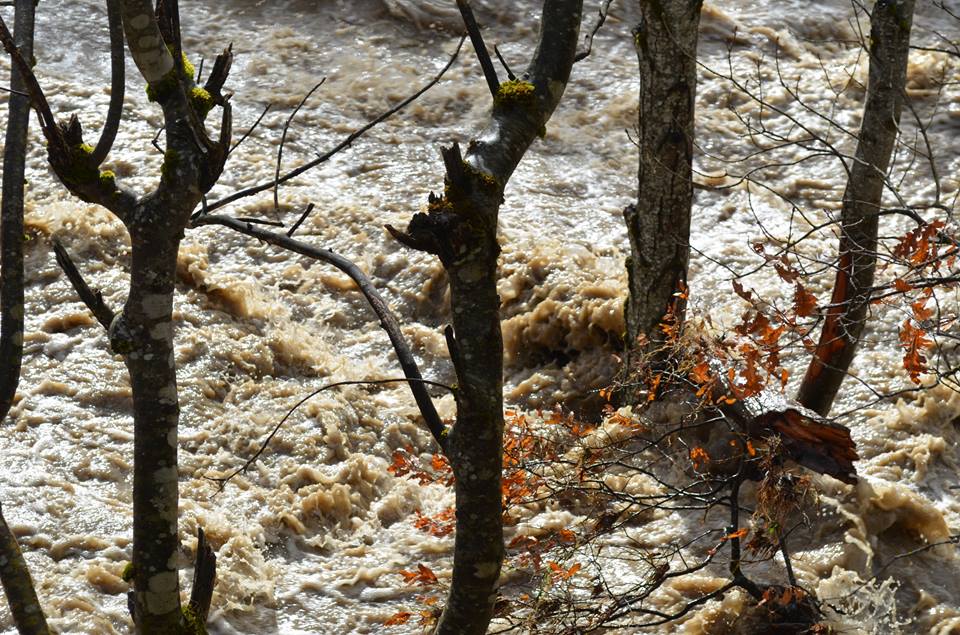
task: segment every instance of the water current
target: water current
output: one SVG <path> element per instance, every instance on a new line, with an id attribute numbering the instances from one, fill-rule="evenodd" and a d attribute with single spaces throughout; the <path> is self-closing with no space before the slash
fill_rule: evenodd
<path id="1" fill-rule="evenodd" d="M 389 475 L 392 451 L 406 445 L 427 457 L 434 449 L 403 386 L 349 387 L 317 395 L 290 418 L 261 459 L 219 493 L 210 479 L 241 466 L 276 422 L 300 397 L 331 381 L 397 377 L 400 371 L 384 333 L 349 279 L 328 267 L 215 227 L 187 231 L 180 254 L 175 312 L 178 375 L 181 393 L 180 510 L 184 563 L 191 563 L 200 524 L 220 557 L 211 633 L 374 633 L 417 594 L 395 572 L 426 562 L 442 578 L 448 577 L 453 538 L 431 536 L 414 527 L 415 511 L 431 515 L 453 504 L 451 490 Z M 63 633 L 125 633 L 130 629 L 122 572 L 131 550 L 132 426 L 127 372 L 55 263 L 48 239 L 59 236 L 91 282 L 117 308 L 126 289 L 129 243 L 121 223 L 103 210 L 71 198 L 46 169 L 43 147 L 35 130 L 28 172 L 27 321 L 24 368 L 18 399 L 0 437 L 0 501 L 26 555 L 50 622 Z M 623 330 L 625 232 L 620 211 L 636 194 L 636 61 L 629 32 L 638 17 L 630 2 L 616 2 L 589 58 L 576 65 L 562 104 L 509 183 L 501 216 L 503 325 L 507 356 L 506 401 L 517 409 L 589 405 L 617 368 L 615 344 Z M 705 4 L 702 23 L 691 294 L 692 312 L 710 315 L 718 331 L 737 323 L 745 305 L 730 289 L 731 270 L 759 269 L 743 283 L 773 301 L 793 293 L 750 247 L 805 230 L 786 198 L 817 219 L 838 210 L 845 176 L 836 160 L 785 146 L 750 186 L 733 178 L 759 163 L 729 163 L 752 149 L 733 107 L 757 113 L 726 76 L 732 73 L 756 90 L 759 66 L 765 97 L 852 150 L 851 137 L 832 131 L 818 112 L 855 131 L 861 113 L 866 66 L 851 2 L 729 0 Z M 960 532 L 957 483 L 960 396 L 945 388 L 874 403 L 868 385 L 880 393 L 908 386 L 896 341 L 897 310 L 877 307 L 871 329 L 838 404 L 859 446 L 861 483 L 855 489 L 823 477 L 816 521 L 822 529 L 794 548 L 799 579 L 823 597 L 846 598 L 849 616 L 834 615 L 841 633 L 960 633 L 960 567 L 951 545 L 892 562 L 878 579 L 861 584 L 894 556 Z M 236 58 L 230 80 L 237 128 L 245 132 L 268 103 L 274 107 L 231 159 L 210 200 L 272 177 L 283 123 L 307 91 L 326 78 L 288 128 L 283 168 L 303 164 L 423 84 L 445 64 L 458 39 L 455 3 L 438 0 L 326 1 L 203 0 L 180 3 L 186 52 L 207 62 L 232 41 Z M 315 170 L 281 188 L 276 211 L 269 193 L 231 205 L 234 215 L 292 221 L 309 202 L 317 207 L 297 235 L 354 259 L 379 287 L 398 316 L 428 378 L 453 381 L 441 327 L 448 320 L 445 276 L 437 260 L 402 248 L 382 229 L 386 222 L 401 227 L 443 183 L 439 144 L 467 141 L 482 126 L 491 102 L 473 55 L 466 48 L 449 73 L 421 99 Z M 45 0 L 38 7 L 36 69 L 55 113 L 78 115 L 94 139 L 110 101 L 104 2 Z M 929 130 L 944 202 L 959 188 L 957 57 L 918 49 L 912 53 L 907 91 Z M 161 125 L 161 111 L 147 100 L 131 63 L 123 126 L 107 164 L 125 183 L 142 191 L 156 184 L 163 155 L 150 143 Z M 476 1 L 478 17 L 515 71 L 523 68 L 537 38 L 537 2 Z M 745 601 L 736 591 L 684 617 L 673 632 L 720 632 Z M 936 31 L 956 42 L 960 23 L 927 0 L 918 0 L 915 41 L 936 47 Z M 936 195 L 928 167 L 899 162 L 900 191 L 908 201 L 931 201 Z M 673 584 L 652 600 L 668 611 L 722 581 L 705 573 Z M 549 505 L 513 532 L 575 525 L 581 518 Z M 680 523 L 665 516 L 644 529 L 647 539 L 667 544 L 682 539 Z M 804 253 L 829 260 L 837 244 L 829 227 L 803 242 Z M 829 297 L 829 269 L 809 284 L 822 303 Z M 802 350 L 786 361 L 796 376 L 804 368 Z M 14 632 L 8 610 L 1 606 L 0 632 Z M 437 399 L 443 417 L 454 415 L 450 396 Z M 587 25 L 592 24 L 598 2 L 586 3 Z M 947 311 L 956 312 L 957 297 L 944 295 Z M 419 632 L 414 620 L 392 632 Z M 917 130 L 905 113 L 904 135 Z"/>

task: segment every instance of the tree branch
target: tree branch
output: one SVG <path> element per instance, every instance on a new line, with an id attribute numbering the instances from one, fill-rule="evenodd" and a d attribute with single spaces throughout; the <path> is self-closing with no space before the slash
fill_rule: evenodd
<path id="1" fill-rule="evenodd" d="M 495 69 L 482 37 L 480 29 L 468 0 L 457 0 L 456 4 L 460 12 L 465 25 L 492 96 L 496 98 L 500 85 Z"/>
<path id="2" fill-rule="evenodd" d="M 243 198 L 270 190 L 276 184 L 282 184 L 325 162 L 343 150 L 351 146 L 353 142 L 377 125 L 388 119 L 414 101 L 431 88 L 436 85 L 453 64 L 458 56 L 465 38 L 461 38 L 455 51 L 440 72 L 417 92 L 386 111 L 359 129 L 352 133 L 340 143 L 330 150 L 320 155 L 315 159 L 295 169 L 276 179 L 236 192 L 208 205 L 207 212 L 211 212 L 219 208 Z"/>
<path id="3" fill-rule="evenodd" d="M 310 246 L 279 233 L 268 231 L 226 216 L 206 215 L 195 220 L 192 226 L 220 225 L 271 244 L 332 265 L 349 276 L 356 284 L 380 320 L 381 326 L 387 333 L 405 375 L 410 381 L 410 388 L 427 426 L 440 448 L 446 452 L 446 430 L 426 389 L 415 358 L 400 329 L 399 323 L 377 290 L 363 272 L 352 262 L 340 255 L 328 250 Z"/>
<path id="4" fill-rule="evenodd" d="M 57 238 L 53 238 L 52 242 L 57 263 L 64 272 L 82 301 L 93 314 L 99 323 L 108 331 L 115 316 L 114 312 L 104 301 L 100 290 L 94 291 L 87 284 L 66 250 Z"/>
<path id="5" fill-rule="evenodd" d="M 123 28 L 119 10 L 118 0 L 107 0 L 107 7 L 111 52 L 111 96 L 106 120 L 99 140 L 92 154 L 93 160 L 97 166 L 101 164 L 109 153 L 117 134 L 122 115 L 125 90 L 125 57 Z"/>
<path id="6" fill-rule="evenodd" d="M 15 538 L 7 524 L 0 509 L 0 576 L 15 624 L 21 635 L 47 635 L 49 630 L 32 581 L 28 568 Z M 32 4 L 32 0 L 25 0 Z"/>
<path id="7" fill-rule="evenodd" d="M 0 381 L 0 423 L 5 419 L 13 402 L 19 382 L 22 362 L 24 322 L 24 183 L 26 148 L 30 109 L 30 100 L 22 94 L 24 75 L 16 65 L 12 63 L 11 90 L 3 158 L 2 197 L 0 204 L 0 242 L 2 249 L 0 256 L 0 358 L 5 366 Z M 32 55 L 34 24 L 34 6 L 31 0 L 17 0 L 15 12 L 16 43 L 28 55 Z"/>

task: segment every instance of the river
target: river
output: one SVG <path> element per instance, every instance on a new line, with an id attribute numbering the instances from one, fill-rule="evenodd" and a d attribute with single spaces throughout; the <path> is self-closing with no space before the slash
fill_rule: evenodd
<path id="1" fill-rule="evenodd" d="M 400 377 L 389 341 L 349 279 L 329 267 L 215 227 L 188 231 L 181 250 L 175 303 L 176 351 L 181 398 L 180 513 L 185 565 L 191 561 L 199 524 L 219 555 L 211 633 L 376 633 L 399 610 L 417 610 L 416 593 L 397 572 L 423 563 L 448 580 L 453 537 L 434 537 L 415 528 L 416 512 L 435 514 L 452 505 L 452 490 L 389 475 L 392 452 L 406 446 L 427 457 L 434 449 L 405 386 L 354 386 L 323 392 L 295 412 L 256 464 L 219 492 L 213 480 L 241 466 L 276 422 L 304 395 L 332 381 Z M 28 173 L 27 316 L 24 367 L 18 398 L 0 438 L 0 503 L 24 550 L 51 624 L 64 633 L 125 633 L 130 628 L 122 572 L 131 552 L 132 423 L 126 369 L 55 263 L 48 238 L 59 236 L 93 286 L 117 309 L 125 297 L 129 243 L 122 225 L 105 211 L 72 198 L 50 175 L 35 124 Z M 637 11 L 617 1 L 587 60 L 577 64 L 560 107 L 509 183 L 501 215 L 501 272 L 508 403 L 512 408 L 592 407 L 617 368 L 615 344 L 623 330 L 625 232 L 620 210 L 636 195 L 636 61 L 629 32 Z M 793 292 L 750 246 L 757 241 L 773 244 L 806 228 L 792 204 L 816 220 L 838 210 L 845 180 L 838 162 L 791 145 L 770 156 L 730 163 L 752 148 L 734 111 L 756 111 L 725 76 L 730 72 L 756 90 L 758 66 L 765 98 L 802 118 L 850 153 L 853 142 L 814 113 L 856 129 L 867 70 L 850 2 L 706 2 L 701 29 L 691 301 L 692 314 L 709 315 L 718 331 L 734 327 L 746 306 L 731 290 L 731 271 L 757 270 L 743 284 L 777 303 Z M 810 520 L 819 530 L 793 549 L 801 583 L 848 610 L 830 615 L 843 633 L 960 632 L 960 566 L 949 544 L 893 562 L 877 580 L 865 580 L 896 556 L 960 531 L 960 500 L 954 488 L 960 459 L 960 395 L 943 385 L 916 396 L 874 402 L 867 385 L 883 393 L 909 386 L 895 332 L 903 310 L 877 306 L 870 331 L 838 403 L 859 447 L 861 483 L 854 488 L 824 477 Z M 208 62 L 231 41 L 236 58 L 230 80 L 236 129 L 245 132 L 268 103 L 274 107 L 232 156 L 210 200 L 272 178 L 283 124 L 309 89 L 326 78 L 288 127 L 282 168 L 302 165 L 431 79 L 457 46 L 455 3 L 436 0 L 229 0 L 180 3 L 185 51 Z M 438 86 L 328 162 L 280 189 L 278 211 L 269 193 L 233 204 L 231 214 L 292 222 L 309 202 L 317 206 L 297 236 L 350 257 L 372 278 L 396 313 L 428 379 L 453 381 L 443 336 L 448 295 L 441 264 L 396 244 L 382 226 L 403 226 L 443 184 L 439 145 L 470 140 L 488 115 L 490 96 L 468 44 Z M 109 61 L 104 2 L 47 0 L 38 5 L 36 69 L 55 113 L 77 114 L 94 140 L 109 102 Z M 907 84 L 935 152 L 942 201 L 951 206 L 958 184 L 960 115 L 957 57 L 914 50 Z M 157 183 L 162 156 L 150 143 L 162 123 L 159 108 L 148 102 L 131 63 L 123 126 L 106 165 L 126 184 L 143 192 Z M 487 36 L 515 71 L 522 70 L 536 40 L 538 3 L 483 0 L 474 3 Z M 721 633 L 745 602 L 733 593 L 686 616 L 668 632 Z M 936 197 L 929 169 L 902 154 L 894 173 L 906 200 L 922 203 Z M 920 0 L 914 40 L 934 47 L 938 33 L 957 41 L 960 21 Z M 717 581 L 705 573 L 653 597 L 656 608 L 670 611 Z M 553 505 L 524 521 L 523 528 L 575 526 L 585 519 Z M 837 244 L 830 227 L 803 241 L 802 254 L 829 259 Z M 665 545 L 682 539 L 682 525 L 668 515 L 643 530 Z M 809 289 L 828 302 L 830 269 L 811 278 Z M 806 355 L 799 346 L 784 359 L 794 376 L 802 374 Z M 777 164 L 754 173 L 750 186 L 735 179 L 762 161 Z M 0 632 L 14 632 L 6 605 L 0 607 Z M 451 396 L 437 400 L 442 417 L 455 414 Z M 944 292 L 942 310 L 957 313 L 957 296 Z M 913 144 L 916 127 L 904 113 L 904 136 Z M 592 27 L 598 2 L 585 6 L 585 24 Z M 419 632 L 415 619 L 391 632 Z"/>

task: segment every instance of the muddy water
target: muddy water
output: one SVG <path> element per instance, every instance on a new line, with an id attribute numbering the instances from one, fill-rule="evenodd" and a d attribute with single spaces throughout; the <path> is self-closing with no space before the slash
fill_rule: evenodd
<path id="1" fill-rule="evenodd" d="M 239 467 L 293 402 L 330 381 L 398 377 L 399 370 L 383 332 L 347 278 L 327 267 L 212 227 L 188 232 L 182 248 L 175 313 L 181 401 L 181 520 L 184 563 L 192 561 L 196 525 L 202 525 L 219 556 L 213 633 L 380 633 L 383 619 L 416 603 L 396 571 L 424 562 L 446 578 L 452 539 L 431 537 L 414 528 L 415 511 L 434 514 L 452 504 L 451 492 L 387 474 L 392 450 L 406 445 L 426 454 L 433 449 L 406 388 L 352 387 L 322 393 L 293 415 L 262 458 L 220 494 L 211 480 Z M 126 371 L 55 265 L 48 238 L 58 235 L 112 307 L 122 304 L 129 251 L 124 229 L 107 212 L 71 199 L 47 172 L 38 141 L 29 163 L 27 352 L 18 401 L 0 439 L 0 501 L 26 553 L 51 622 L 64 633 L 123 633 L 129 628 L 121 570 L 130 557 L 131 426 Z M 634 196 L 636 67 L 629 34 L 635 12 L 616 7 L 590 58 L 577 66 L 561 107 L 512 178 L 501 215 L 503 309 L 509 403 L 527 409 L 579 402 L 608 380 L 616 365 L 613 346 L 622 331 L 624 234 L 619 210 Z M 762 116 L 771 128 L 795 135 L 783 120 L 760 112 L 722 76 L 731 71 L 756 92 L 758 63 L 765 96 L 850 153 L 853 140 L 814 113 L 855 130 L 863 98 L 864 60 L 853 45 L 859 30 L 848 2 L 707 3 L 702 26 L 702 82 L 698 99 L 698 190 L 694 225 L 691 302 L 721 332 L 737 322 L 745 306 L 730 290 L 731 271 L 758 270 L 743 283 L 774 303 L 789 303 L 793 289 L 764 268 L 750 244 L 790 239 L 839 209 L 843 169 L 833 157 L 807 159 L 808 151 L 794 146 L 732 164 L 752 150 L 736 112 Z M 899 310 L 878 307 L 873 328 L 839 403 L 860 447 L 862 484 L 854 489 L 823 478 L 815 530 L 794 546 L 800 581 L 848 610 L 835 617 L 845 633 L 950 632 L 960 628 L 959 567 L 950 546 L 896 562 L 878 580 L 861 583 L 897 554 L 943 539 L 960 529 L 956 483 L 960 396 L 939 387 L 916 399 L 874 402 L 867 385 L 881 392 L 905 387 L 895 336 Z M 272 177 L 277 145 L 287 115 L 313 85 L 327 78 L 290 126 L 283 158 L 287 169 L 313 158 L 435 74 L 456 45 L 453 3 L 431 0 L 238 2 L 183 2 L 186 51 L 209 61 L 230 41 L 237 56 L 230 85 L 238 130 L 245 131 L 268 102 L 275 108 L 233 156 L 210 200 Z M 402 226 L 442 184 L 438 144 L 468 140 L 488 113 L 487 89 L 471 56 L 463 55 L 443 81 L 404 113 L 375 129 L 338 157 L 281 190 L 279 211 L 268 194 L 231 206 L 232 214 L 293 221 L 308 202 L 317 205 L 299 237 L 353 258 L 383 290 L 431 379 L 452 381 L 442 336 L 448 292 L 437 261 L 401 248 L 382 230 L 385 223 Z M 38 71 L 55 112 L 78 114 L 92 140 L 107 109 L 109 72 L 102 3 L 49 1 L 39 4 Z M 929 131 L 945 204 L 957 192 L 957 62 L 937 53 L 914 52 L 908 89 Z M 150 143 L 162 120 L 135 79 L 127 92 L 123 130 L 107 163 L 127 185 L 144 190 L 155 185 L 162 156 Z M 536 35 L 536 3 L 476 2 L 478 14 L 511 65 L 522 69 Z M 721 632 L 744 601 L 735 592 L 684 619 L 685 632 Z M 929 169 L 901 154 L 896 174 L 908 202 L 929 202 L 936 196 Z M 916 37 L 934 44 L 933 29 L 956 40 L 959 22 L 921 1 Z M 667 611 L 719 583 L 706 575 L 673 584 L 653 600 Z M 534 515 L 513 532 L 576 524 L 580 518 L 557 509 Z M 644 528 L 646 538 L 665 545 L 680 539 L 683 525 L 667 515 Z M 801 248 L 809 263 L 834 253 L 830 229 L 814 233 Z M 830 276 L 821 273 L 809 286 L 826 303 Z M 13 632 L 6 606 L 0 608 L 0 631 Z M 802 348 L 787 361 L 796 375 L 803 367 Z M 957 313 L 957 298 L 944 295 L 941 310 Z M 777 165 L 755 171 L 749 184 L 737 178 L 765 162 Z M 441 397 L 441 414 L 453 416 L 452 398 Z M 905 113 L 904 131 L 913 143 L 916 127 Z"/>

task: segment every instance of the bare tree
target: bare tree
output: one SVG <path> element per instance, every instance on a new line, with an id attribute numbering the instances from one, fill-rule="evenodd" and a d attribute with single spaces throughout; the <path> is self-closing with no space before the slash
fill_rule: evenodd
<path id="1" fill-rule="evenodd" d="M 900 117 L 905 98 L 906 73 L 914 5 L 913 0 L 878 0 L 871 13 L 870 62 L 867 96 L 855 156 L 851 165 L 841 213 L 839 264 L 829 305 L 816 350 L 799 390 L 798 399 L 802 404 L 824 415 L 829 411 L 856 351 L 867 317 L 876 266 L 879 211 L 891 155 L 898 134 Z"/>
<path id="2" fill-rule="evenodd" d="M 130 288 L 124 308 L 108 324 L 112 350 L 124 356 L 132 385 L 134 420 L 134 468 L 133 615 L 138 632 L 178 632 L 192 617 L 181 610 L 177 564 L 178 536 L 178 478 L 177 459 L 179 407 L 173 351 L 172 302 L 178 245 L 193 210 L 219 177 L 230 146 L 231 109 L 221 90 L 233 59 L 229 49 L 220 55 L 204 87 L 194 85 L 194 70 L 181 49 L 179 12 L 177 2 L 161 2 L 155 12 L 153 3 L 146 0 L 122 0 L 117 4 L 132 57 L 148 86 L 148 96 L 163 109 L 167 144 L 159 186 L 152 192 L 140 195 L 121 186 L 112 172 L 99 170 L 99 163 L 107 155 L 117 121 L 107 126 L 106 145 L 94 148 L 84 143 L 82 127 L 76 116 L 66 123 L 57 124 L 26 58 L 3 27 L 3 43 L 24 78 L 47 141 L 50 166 L 67 189 L 80 199 L 106 207 L 126 225 L 132 244 Z M 211 140 L 203 122 L 214 105 L 222 108 L 219 139 Z M 104 322 L 112 313 L 100 300 L 92 309 Z M 193 611 L 205 617 L 209 603 L 209 594 Z M 121 109 L 112 107 L 111 112 L 117 119 Z"/>
<path id="3" fill-rule="evenodd" d="M 0 354 L 4 367 L 0 376 L 0 425 L 5 420 L 13 401 L 19 382 L 23 348 L 24 308 L 24 225 L 23 221 L 25 157 L 30 110 L 30 100 L 24 92 L 25 83 L 21 72 L 14 66 L 11 75 L 9 105 L 5 140 L 2 185 L 2 203 L 0 207 L 0 334 Z M 49 631 L 33 585 L 30 574 L 15 537 L 9 528 L 0 509 L 0 578 L 18 629 L 24 635 L 42 635 Z M 35 7 L 33 0 L 18 0 L 15 5 L 14 40 L 25 56 L 32 57 Z"/>
<path id="4" fill-rule="evenodd" d="M 446 171 L 444 194 L 429 196 L 429 212 L 414 215 L 405 232 L 391 229 L 394 236 L 406 245 L 438 256 L 449 277 L 453 325 L 446 330 L 448 346 L 457 376 L 457 421 L 449 435 L 448 453 L 456 478 L 457 523 L 452 587 L 437 629 L 438 633 L 484 633 L 492 615 L 503 554 L 501 473 L 503 424 L 503 347 L 499 316 L 500 303 L 496 288 L 499 247 L 496 236 L 499 210 L 507 182 L 531 143 L 542 133 L 565 88 L 576 52 L 582 7 L 582 0 L 544 0 L 537 50 L 522 79 L 499 83 L 466 1 L 458 0 L 492 93 L 493 107 L 487 129 L 469 143 L 465 156 L 457 144 L 441 150 Z"/>
<path id="5" fill-rule="evenodd" d="M 689 255 L 690 214 L 693 197 L 692 167 L 696 86 L 698 29 L 702 0 L 640 0 L 641 20 L 632 33 L 639 64 L 640 84 L 638 135 L 639 157 L 637 202 L 624 210 L 630 244 L 630 256 L 627 264 L 629 293 L 626 308 L 627 350 L 644 350 L 641 340 L 660 343 L 665 338 L 659 327 L 668 313 L 676 325 L 683 321 L 685 302 L 680 296 L 686 284 Z"/>

